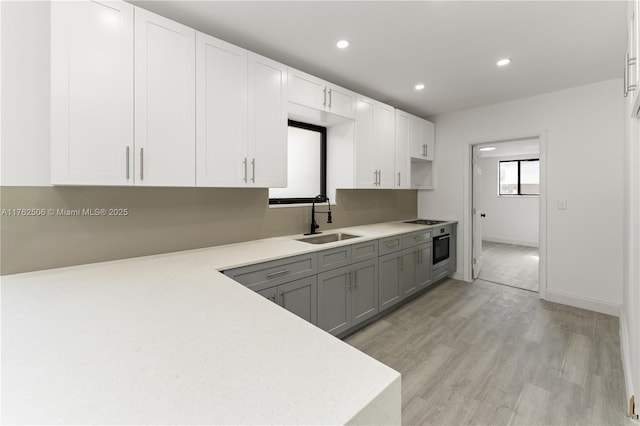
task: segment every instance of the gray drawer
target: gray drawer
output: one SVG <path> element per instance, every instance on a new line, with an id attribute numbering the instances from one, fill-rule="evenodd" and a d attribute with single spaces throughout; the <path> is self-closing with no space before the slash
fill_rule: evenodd
<path id="1" fill-rule="evenodd" d="M 432 282 L 434 283 L 448 276 L 449 272 L 448 265 L 443 266 L 445 267 L 438 268 L 433 270 L 432 275 Z"/>
<path id="2" fill-rule="evenodd" d="M 318 273 L 320 273 L 333 269 L 352 264 L 352 246 L 348 245 L 318 252 Z"/>
<path id="3" fill-rule="evenodd" d="M 395 236 L 384 238 L 379 240 L 379 254 L 380 256 L 397 251 L 402 249 L 402 239 L 403 235 L 395 235 Z"/>
<path id="4" fill-rule="evenodd" d="M 432 241 L 431 230 L 427 230 L 423 231 L 414 232 L 409 234 L 404 234 L 402 237 L 402 242 L 403 248 L 410 248 L 424 243 L 428 243 Z"/>
<path id="5" fill-rule="evenodd" d="M 259 291 L 266 288 L 284 283 L 308 276 L 317 274 L 317 252 L 303 255 L 286 258 L 228 270 L 224 271 L 224 274 L 255 291 Z"/>
<path id="6" fill-rule="evenodd" d="M 351 246 L 352 250 L 352 263 L 353 263 L 378 257 L 378 240 L 374 240 L 356 244 Z"/>

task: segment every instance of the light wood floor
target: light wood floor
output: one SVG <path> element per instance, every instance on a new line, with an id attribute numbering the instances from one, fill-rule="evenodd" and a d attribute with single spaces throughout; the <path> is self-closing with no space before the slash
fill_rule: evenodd
<path id="1" fill-rule="evenodd" d="M 524 246 L 483 241 L 482 256 L 482 268 L 479 275 L 479 279 L 504 284 L 537 292 L 538 290 L 538 265 L 539 261 L 538 256 L 539 253 L 538 248 Z"/>
<path id="2" fill-rule="evenodd" d="M 618 318 L 540 300 L 536 293 L 478 280 L 471 284 L 449 279 L 383 318 L 345 339 L 348 343 L 400 372 L 402 376 L 402 418 L 405 425 L 508 425 L 638 425 L 626 417 L 626 399 L 621 361 Z"/>

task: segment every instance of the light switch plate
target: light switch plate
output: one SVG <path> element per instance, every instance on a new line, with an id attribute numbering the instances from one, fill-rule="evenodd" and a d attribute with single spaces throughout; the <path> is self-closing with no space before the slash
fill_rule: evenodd
<path id="1" fill-rule="evenodd" d="M 557 202 L 557 206 L 558 210 L 566 210 L 567 208 L 567 200 L 558 200 Z"/>

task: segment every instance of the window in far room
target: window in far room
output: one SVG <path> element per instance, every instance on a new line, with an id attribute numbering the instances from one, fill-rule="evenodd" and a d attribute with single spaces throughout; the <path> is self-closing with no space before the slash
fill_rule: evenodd
<path id="1" fill-rule="evenodd" d="M 539 166 L 539 159 L 522 160 L 499 161 L 499 195 L 539 195 L 540 191 Z"/>
<path id="2" fill-rule="evenodd" d="M 326 199 L 326 128 L 305 123 L 289 120 L 288 135 L 288 161 L 287 180 L 288 186 L 284 188 L 269 188 L 269 204 L 274 205 L 311 203 L 319 195 Z"/>

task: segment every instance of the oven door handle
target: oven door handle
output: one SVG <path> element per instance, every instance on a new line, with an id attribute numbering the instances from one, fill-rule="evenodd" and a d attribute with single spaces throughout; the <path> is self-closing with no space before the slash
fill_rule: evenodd
<path id="1" fill-rule="evenodd" d="M 449 238 L 451 237 L 448 235 L 444 236 L 441 236 L 435 237 L 435 239 L 440 240 L 450 239 Z"/>

